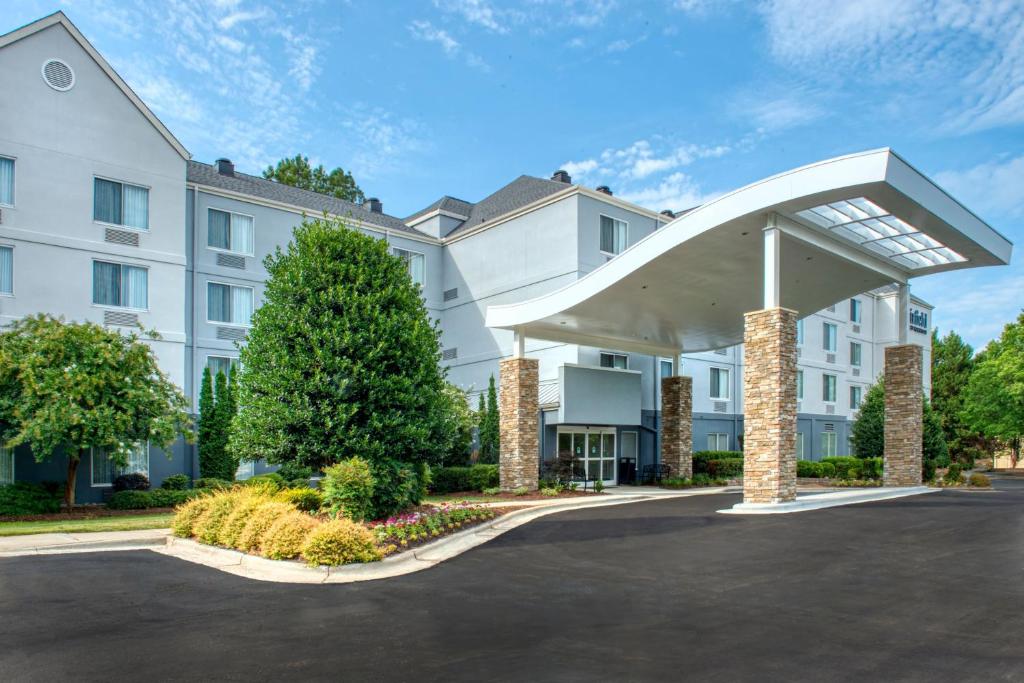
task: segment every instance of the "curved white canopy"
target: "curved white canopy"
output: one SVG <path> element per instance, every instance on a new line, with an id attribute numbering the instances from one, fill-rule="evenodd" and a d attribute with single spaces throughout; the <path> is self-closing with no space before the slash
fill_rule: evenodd
<path id="1" fill-rule="evenodd" d="M 656 354 L 702 351 L 741 343 L 743 336 L 743 313 L 763 308 L 764 250 L 763 230 L 770 224 L 780 229 L 781 305 L 805 316 L 848 297 L 888 284 L 942 271 L 1010 263 L 1011 243 L 888 148 L 830 159 L 764 179 L 702 205 L 652 233 L 604 265 L 563 288 L 521 303 L 487 307 L 487 326 L 515 330 L 528 337 Z"/>

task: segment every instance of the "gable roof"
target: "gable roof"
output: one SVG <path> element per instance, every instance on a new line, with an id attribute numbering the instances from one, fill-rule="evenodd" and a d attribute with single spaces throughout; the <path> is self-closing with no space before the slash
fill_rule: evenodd
<path id="1" fill-rule="evenodd" d="M 190 153 L 118 74 L 61 10 L 0 36 L 0 49 L 58 24 L 64 27 L 73 38 L 136 107 L 140 112 L 178 153 L 186 160 L 191 158 Z"/>
<path id="2" fill-rule="evenodd" d="M 464 218 L 468 217 L 473 206 L 472 203 L 446 195 L 423 209 L 409 216 L 404 219 L 406 223 L 413 223 L 419 218 L 435 211 L 442 211 L 454 214 Z"/>
<path id="3" fill-rule="evenodd" d="M 306 209 L 316 214 L 326 213 L 343 217 L 350 217 L 363 223 L 420 237 L 430 237 L 421 232 L 408 226 L 401 220 L 387 214 L 372 212 L 360 205 L 337 198 L 235 171 L 233 175 L 220 174 L 215 166 L 189 160 L 187 167 L 187 182 L 225 190 L 235 193 L 282 203 Z"/>

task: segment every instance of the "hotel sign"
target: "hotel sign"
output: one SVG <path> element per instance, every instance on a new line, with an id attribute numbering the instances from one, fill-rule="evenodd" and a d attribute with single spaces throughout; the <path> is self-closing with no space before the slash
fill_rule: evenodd
<path id="1" fill-rule="evenodd" d="M 925 312 L 918 309 L 910 309 L 909 314 L 909 326 L 912 331 L 927 335 L 928 329 L 928 313 Z"/>

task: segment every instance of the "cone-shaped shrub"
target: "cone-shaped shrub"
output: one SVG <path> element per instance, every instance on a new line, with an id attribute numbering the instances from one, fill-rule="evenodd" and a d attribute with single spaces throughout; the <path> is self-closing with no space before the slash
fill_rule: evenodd
<path id="1" fill-rule="evenodd" d="M 308 535 L 302 548 L 302 556 L 310 566 L 327 565 L 342 565 L 352 563 L 372 562 L 381 559 L 382 555 L 376 545 L 373 534 L 363 526 L 342 518 L 323 523 Z"/>
<path id="2" fill-rule="evenodd" d="M 261 551 L 263 555 L 271 559 L 279 560 L 292 559 L 298 557 L 310 532 L 318 526 L 321 522 L 307 514 L 295 510 L 280 516 L 265 533 L 261 541 Z"/>

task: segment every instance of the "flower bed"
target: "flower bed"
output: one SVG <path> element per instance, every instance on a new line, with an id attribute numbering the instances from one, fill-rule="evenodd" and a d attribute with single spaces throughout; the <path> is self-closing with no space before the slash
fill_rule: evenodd
<path id="1" fill-rule="evenodd" d="M 374 534 L 383 554 L 387 555 L 456 531 L 464 527 L 491 519 L 497 514 L 494 509 L 464 504 L 444 504 L 432 510 L 412 512 L 394 516 L 388 519 L 369 523 L 369 527 Z"/>

